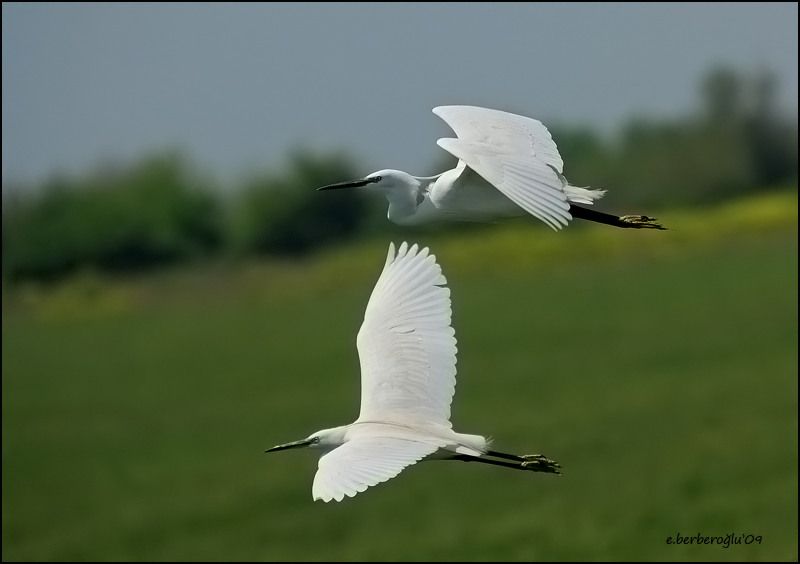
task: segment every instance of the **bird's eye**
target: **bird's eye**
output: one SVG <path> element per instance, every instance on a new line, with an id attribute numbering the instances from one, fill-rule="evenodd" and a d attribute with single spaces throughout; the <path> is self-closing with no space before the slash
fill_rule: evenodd
<path id="1" fill-rule="evenodd" d="M 381 181 L 383 177 L 379 176 L 373 176 L 375 177 L 370 177 L 370 182 L 376 183 Z"/>
<path id="2" fill-rule="evenodd" d="M 318 437 L 313 437 L 312 439 L 312 443 L 314 444 L 318 444 L 320 442 L 320 438 Z"/>

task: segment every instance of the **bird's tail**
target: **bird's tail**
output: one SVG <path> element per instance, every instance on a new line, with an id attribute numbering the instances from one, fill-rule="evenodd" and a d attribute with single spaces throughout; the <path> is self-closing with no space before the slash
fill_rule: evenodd
<path id="1" fill-rule="evenodd" d="M 491 439 L 480 435 L 476 435 L 457 433 L 456 434 L 459 445 L 456 449 L 456 452 L 460 454 L 469 454 L 475 456 L 479 456 L 487 451 L 491 442 Z"/>
<path id="2" fill-rule="evenodd" d="M 662 230 L 667 230 L 661 224 L 657 223 L 656 218 L 649 217 L 644 215 L 631 215 L 617 216 L 589 209 L 574 205 L 571 205 L 569 210 L 573 217 L 622 228 L 646 228 Z"/>
<path id="3" fill-rule="evenodd" d="M 606 194 L 606 190 L 602 189 L 592 189 L 585 187 L 579 187 L 566 184 L 563 188 L 569 202 L 582 204 L 591 205 L 597 200 L 601 198 Z"/>

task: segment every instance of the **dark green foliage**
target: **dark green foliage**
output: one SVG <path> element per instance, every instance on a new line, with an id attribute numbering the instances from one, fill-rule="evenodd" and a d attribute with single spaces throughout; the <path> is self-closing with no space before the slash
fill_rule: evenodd
<path id="1" fill-rule="evenodd" d="M 80 266 L 88 266 L 109 270 L 129 270 L 150 267 L 211 252 L 222 243 L 222 228 L 218 203 L 209 190 L 192 177 L 180 157 L 167 155 L 147 159 L 128 169 L 100 171 L 85 179 L 61 179 L 49 182 L 35 198 L 16 197 L 4 202 L 3 225 L 3 272 L 12 277 L 33 277 L 46 278 L 60 275 Z"/>
<path id="2" fill-rule="evenodd" d="M 752 77 L 722 66 L 709 72 L 700 85 L 701 111 L 690 117 L 671 121 L 640 118 L 633 119 L 623 128 L 621 136 L 613 142 L 605 142 L 586 129 L 550 128 L 565 162 L 565 171 L 571 183 L 609 189 L 607 198 L 599 204 L 626 210 L 631 206 L 663 207 L 720 201 L 744 192 L 750 192 L 784 183 L 797 182 L 797 126 L 779 114 L 774 96 L 775 76 L 763 70 Z"/>
<path id="3" fill-rule="evenodd" d="M 357 232 L 367 217 L 363 195 L 359 190 L 343 190 L 322 194 L 316 192 L 316 188 L 332 183 L 364 176 L 344 155 L 315 156 L 301 151 L 291 155 L 288 170 L 280 175 L 267 173 L 248 182 L 238 203 L 234 228 L 234 241 L 239 250 L 248 253 L 271 254 L 294 254 L 305 253 L 317 247 L 343 240 Z"/>

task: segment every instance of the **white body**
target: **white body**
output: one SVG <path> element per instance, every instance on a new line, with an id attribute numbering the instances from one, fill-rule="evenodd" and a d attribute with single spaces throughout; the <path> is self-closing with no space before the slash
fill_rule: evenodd
<path id="1" fill-rule="evenodd" d="M 403 226 L 441 220 L 488 221 L 530 214 L 558 231 L 572 219 L 570 204 L 590 204 L 604 195 L 605 191 L 571 186 L 563 175 L 563 162 L 550 133 L 540 121 L 501 111 L 470 106 L 440 106 L 432 110 L 452 127 L 458 138 L 439 138 L 438 145 L 460 159 L 456 167 L 435 177 L 415 177 L 401 171 L 383 170 L 368 175 L 366 189 L 384 192 L 389 202 L 388 219 Z"/>
<path id="2" fill-rule="evenodd" d="M 461 160 L 455 168 L 441 174 L 432 181 L 420 183 L 418 203 L 412 213 L 398 213 L 398 207 L 392 205 L 392 198 L 388 196 L 390 204 L 387 216 L 390 221 L 400 225 L 416 225 L 436 221 L 469 221 L 482 222 L 527 215 L 525 211 L 468 167 Z M 391 171 L 380 171 L 384 176 Z"/>
<path id="3" fill-rule="evenodd" d="M 313 499 L 339 501 L 395 476 L 405 468 L 427 457 L 460 454 L 482 455 L 487 449 L 487 440 L 481 436 L 454 432 L 450 422 L 450 406 L 454 392 L 456 369 L 456 341 L 452 327 L 449 289 L 434 256 L 424 249 L 402 243 L 396 255 L 394 245 L 390 245 L 386 263 L 368 303 L 363 324 L 357 338 L 362 384 L 360 415 L 354 423 L 313 433 L 306 441 L 324 450 L 312 488 Z"/>

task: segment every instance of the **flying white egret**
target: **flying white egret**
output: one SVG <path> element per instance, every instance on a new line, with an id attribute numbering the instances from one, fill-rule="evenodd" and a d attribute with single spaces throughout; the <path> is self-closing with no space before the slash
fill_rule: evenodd
<path id="1" fill-rule="evenodd" d="M 665 229 L 653 218 L 642 215 L 616 216 L 581 207 L 575 204 L 590 205 L 604 195 L 606 191 L 570 185 L 563 174 L 563 161 L 547 128 L 537 120 L 502 111 L 471 106 L 437 106 L 432 112 L 444 120 L 456 133 L 457 138 L 442 138 L 437 141 L 438 145 L 459 159 L 456 168 L 431 177 L 416 177 L 401 171 L 388 169 L 375 172 L 362 179 L 324 186 L 317 189 L 363 188 L 384 193 L 389 202 L 388 220 L 400 225 L 413 225 L 441 220 L 474 221 L 488 221 L 531 214 L 558 231 L 574 217 L 623 228 L 646 228 Z"/>
<path id="2" fill-rule="evenodd" d="M 339 501 L 396 476 L 406 467 L 429 457 L 481 462 L 515 469 L 559 474 L 560 465 L 542 455 L 515 455 L 489 450 L 489 441 L 484 436 L 456 433 L 450 422 L 450 405 L 454 393 L 456 369 L 456 341 L 451 323 L 450 293 L 440 267 L 427 249 L 403 243 L 396 254 L 394 245 L 390 244 L 386 263 L 369 300 L 357 340 L 361 369 L 361 402 L 359 418 L 351 424 L 318 431 L 301 440 L 272 447 L 267 452 L 307 446 L 323 450 L 311 490 L 314 500 Z"/>

